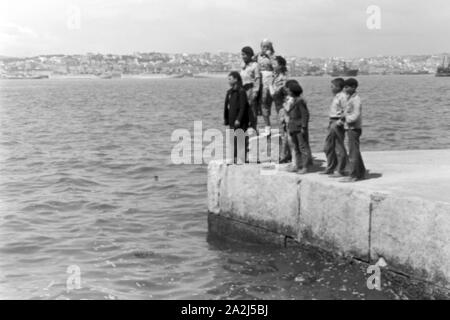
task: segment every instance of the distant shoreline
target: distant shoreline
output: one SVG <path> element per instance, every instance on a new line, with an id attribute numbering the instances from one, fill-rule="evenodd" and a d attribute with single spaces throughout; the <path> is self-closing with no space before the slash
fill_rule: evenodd
<path id="1" fill-rule="evenodd" d="M 194 80 L 199 79 L 225 79 L 229 73 L 213 74 L 202 73 L 191 76 L 176 75 L 154 74 L 130 75 L 122 75 L 121 77 L 105 78 L 107 79 L 94 75 L 87 74 L 85 75 L 49 75 L 49 78 L 42 79 L 22 78 L 23 79 L 17 78 L 12 79 L 4 78 L 0 78 L 0 80 L 9 80 L 13 81 L 22 80 L 40 80 L 38 81 L 47 80 L 124 80 L 128 79 L 145 80 L 164 80 L 169 79 L 173 80 L 182 79 L 190 79 Z M 427 76 L 436 76 L 430 72 L 429 74 L 364 74 L 356 76 L 358 77 L 368 77 L 381 76 L 385 77 L 394 76 L 418 76 L 422 77 Z M 314 75 L 292 76 L 292 78 L 315 78 L 319 77 L 321 78 L 332 77 L 331 75 L 325 74 L 323 75 Z"/>
<path id="2" fill-rule="evenodd" d="M 21 79 L 16 78 L 12 79 L 4 78 L 0 78 L 0 80 L 108 80 L 135 79 L 144 80 L 149 79 L 153 80 L 174 79 L 190 79 L 213 78 L 226 78 L 228 73 L 214 74 L 202 73 L 191 76 L 176 75 L 156 74 L 152 74 L 122 75 L 119 77 L 113 77 L 110 79 L 104 79 L 98 76 L 90 74 L 70 75 L 47 75 L 50 77 L 46 79 L 31 79 L 25 78 Z"/>

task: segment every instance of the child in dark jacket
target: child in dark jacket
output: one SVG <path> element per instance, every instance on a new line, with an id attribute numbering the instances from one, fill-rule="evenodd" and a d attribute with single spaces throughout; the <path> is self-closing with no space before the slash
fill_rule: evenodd
<path id="1" fill-rule="evenodd" d="M 224 124 L 233 130 L 242 129 L 245 133 L 249 128 L 253 128 L 255 121 L 249 106 L 246 92 L 242 85 L 242 80 L 239 72 L 234 71 L 229 74 L 228 80 L 231 88 L 227 92 L 224 107 Z M 234 143 L 234 157 L 237 162 L 246 160 L 244 159 L 239 159 L 236 140 Z M 246 136 L 245 141 L 246 146 L 248 141 Z M 245 154 L 246 152 L 247 146 L 245 149 Z"/>
<path id="2" fill-rule="evenodd" d="M 239 73 L 234 71 L 229 74 L 228 80 L 231 88 L 227 91 L 224 108 L 224 123 L 232 129 L 241 129 L 245 131 L 249 128 L 250 122 L 249 106 L 246 92 L 243 87 L 241 77 Z"/>
<path id="3" fill-rule="evenodd" d="M 287 112 L 288 118 L 288 122 L 289 142 L 293 158 L 292 161 L 292 165 L 288 171 L 293 172 L 297 172 L 300 174 L 304 174 L 308 172 L 312 157 L 309 142 L 309 134 L 308 130 L 309 118 L 309 113 L 306 102 L 301 96 L 303 91 L 300 85 L 297 81 L 293 80 L 286 84 L 287 93 L 294 101 Z"/>

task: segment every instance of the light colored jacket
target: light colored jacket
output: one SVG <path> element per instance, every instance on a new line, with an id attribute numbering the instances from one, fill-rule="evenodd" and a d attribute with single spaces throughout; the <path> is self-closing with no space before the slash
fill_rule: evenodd
<path id="1" fill-rule="evenodd" d="M 287 75 L 283 73 L 274 73 L 274 76 L 271 84 L 269 88 L 270 92 L 271 95 L 276 105 L 282 105 L 286 97 L 285 86 L 287 79 Z"/>
<path id="2" fill-rule="evenodd" d="M 347 95 L 343 92 L 341 91 L 334 96 L 329 110 L 329 117 L 332 118 L 341 118 L 344 113 L 345 108 L 347 103 Z"/>
<path id="3" fill-rule="evenodd" d="M 275 55 L 270 56 L 264 55 L 260 53 L 260 54 L 257 55 L 256 60 L 258 64 L 260 72 L 261 72 L 261 79 L 263 87 L 263 88 L 268 89 L 272 83 L 273 77 L 273 62 L 275 58 Z"/>
<path id="4" fill-rule="evenodd" d="M 243 85 L 249 84 L 253 84 L 254 90 L 258 91 L 260 86 L 261 72 L 260 74 L 259 66 L 257 62 L 251 61 L 253 62 L 251 62 L 247 64 L 244 63 L 240 72 L 240 73 L 242 80 Z"/>
<path id="5" fill-rule="evenodd" d="M 361 129 L 362 127 L 362 105 L 361 100 L 358 94 L 355 92 L 353 95 L 348 97 L 344 113 L 345 117 L 345 128 L 348 129 Z"/>

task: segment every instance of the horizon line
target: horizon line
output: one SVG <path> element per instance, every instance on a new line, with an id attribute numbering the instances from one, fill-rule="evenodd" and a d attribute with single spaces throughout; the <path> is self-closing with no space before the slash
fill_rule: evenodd
<path id="1" fill-rule="evenodd" d="M 22 59 L 31 58 L 42 56 L 84 56 L 90 54 L 112 55 L 119 56 L 139 54 L 145 54 L 152 53 L 173 55 L 177 54 L 198 55 L 207 53 L 212 54 L 218 54 L 222 53 L 233 54 L 239 54 L 238 52 L 222 51 L 212 51 L 190 52 L 174 52 L 152 51 L 137 51 L 130 53 L 115 53 L 109 52 L 105 53 L 99 52 L 91 52 L 89 51 L 84 53 L 48 53 L 31 55 L 23 56 L 15 56 L 0 54 L 0 59 L 11 58 L 18 58 Z M 443 51 L 439 53 L 417 53 L 395 54 L 380 54 L 369 56 L 354 56 L 350 57 L 346 56 L 299 56 L 290 54 L 288 55 L 284 55 L 284 57 L 291 57 L 309 59 L 325 59 L 336 58 L 347 59 L 368 58 L 381 57 L 404 56 L 431 56 L 450 55 L 450 51 L 448 52 Z"/>

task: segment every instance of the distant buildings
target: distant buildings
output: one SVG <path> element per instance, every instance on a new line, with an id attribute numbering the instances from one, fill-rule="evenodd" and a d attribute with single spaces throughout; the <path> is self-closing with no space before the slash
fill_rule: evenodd
<path id="1" fill-rule="evenodd" d="M 9 75 L 87 75 L 100 76 L 106 74 L 125 74 L 134 75 L 157 74 L 175 75 L 182 74 L 223 73 L 240 68 L 241 62 L 240 54 L 227 52 L 190 54 L 184 53 L 171 54 L 155 52 L 141 53 L 137 52 L 129 55 L 124 55 L 89 53 L 82 55 L 45 55 L 23 58 L 0 57 L 0 76 L 5 77 Z M 341 66 L 345 63 L 348 67 L 359 69 L 359 74 L 411 74 L 434 73 L 442 61 L 444 54 L 438 55 L 381 56 L 366 58 L 345 59 L 336 57 L 326 58 L 311 58 L 287 57 L 288 66 L 291 76 L 323 75 L 330 74 L 335 66 Z"/>

